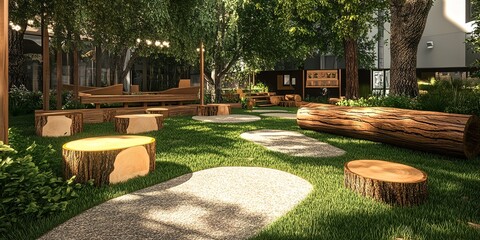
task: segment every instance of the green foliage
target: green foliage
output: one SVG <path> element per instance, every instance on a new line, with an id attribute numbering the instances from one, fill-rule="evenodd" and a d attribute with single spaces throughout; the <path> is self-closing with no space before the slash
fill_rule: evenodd
<path id="1" fill-rule="evenodd" d="M 326 94 L 322 96 L 312 96 L 307 94 L 304 100 L 306 102 L 324 103 L 328 103 L 328 98 L 330 98 Z"/>
<path id="2" fill-rule="evenodd" d="M 416 100 L 408 97 L 402 96 L 371 96 L 367 98 L 362 98 L 355 100 L 350 99 L 348 100 L 344 99 L 338 102 L 337 105 L 342 106 L 346 106 L 369 107 L 391 107 L 409 109 L 413 109 L 417 108 L 417 104 Z"/>
<path id="3" fill-rule="evenodd" d="M 80 188 L 80 184 L 73 184 L 73 178 L 65 181 L 54 175 L 51 170 L 48 170 L 49 166 L 47 158 L 51 157 L 54 151 L 51 146 L 45 147 L 40 146 L 34 143 L 26 149 L 23 148 L 26 142 L 18 143 L 22 147 L 18 152 L 9 146 L 0 142 L 0 205 L 0 233 L 8 231 L 12 224 L 23 218 L 30 217 L 35 217 L 37 218 L 50 215 L 56 212 L 65 210 L 69 201 L 77 196 L 76 190 Z"/>
<path id="4" fill-rule="evenodd" d="M 262 82 L 259 82 L 255 84 L 255 85 L 251 87 L 252 92 L 268 92 L 269 90 L 268 86 Z"/>
<path id="5" fill-rule="evenodd" d="M 32 113 L 37 109 L 42 109 L 42 93 L 38 91 L 34 92 L 35 91 L 30 91 L 23 85 L 18 86 L 20 87 L 14 86 L 11 87 L 9 93 L 9 112 L 13 115 L 19 115 L 23 114 Z"/>

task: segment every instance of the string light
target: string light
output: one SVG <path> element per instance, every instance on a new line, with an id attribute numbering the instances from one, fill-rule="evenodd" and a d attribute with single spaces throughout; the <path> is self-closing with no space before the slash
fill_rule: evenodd
<path id="1" fill-rule="evenodd" d="M 154 45 L 157 47 L 163 48 L 166 47 L 170 47 L 170 43 L 167 41 L 166 41 L 154 40 L 156 41 L 148 40 L 149 39 L 145 40 L 145 44 L 149 46 Z M 139 38 L 137 38 L 136 41 L 137 44 L 141 44 L 142 42 L 143 41 Z"/>

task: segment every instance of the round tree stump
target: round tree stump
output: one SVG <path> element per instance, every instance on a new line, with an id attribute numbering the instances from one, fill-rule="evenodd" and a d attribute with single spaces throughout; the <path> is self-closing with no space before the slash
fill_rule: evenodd
<path id="1" fill-rule="evenodd" d="M 53 137 L 70 136 L 83 131 L 83 116 L 81 112 L 51 112 L 47 113 L 35 113 L 35 121 L 36 135 L 44 137 Z"/>
<path id="2" fill-rule="evenodd" d="M 385 161 L 375 160 L 354 160 L 346 163 L 344 167 L 344 183 L 346 187 L 365 196 L 373 198 L 391 205 L 408 206 L 418 205 L 426 201 L 428 195 L 427 186 L 427 174 L 415 168 L 402 164 Z"/>
<path id="3" fill-rule="evenodd" d="M 216 115 L 229 115 L 231 110 L 230 104 L 223 104 L 219 103 L 217 104 L 207 104 L 207 106 L 213 106 L 211 107 L 216 108 Z"/>
<path id="4" fill-rule="evenodd" d="M 158 107 L 156 108 L 147 108 L 145 111 L 146 114 L 162 114 L 164 118 L 167 118 L 169 115 L 169 109 L 167 108 L 162 108 Z"/>
<path id="5" fill-rule="evenodd" d="M 128 115 L 119 115 L 115 116 L 115 131 L 126 134 L 132 134 L 141 133 L 160 130 L 163 126 L 163 114 L 130 114 Z"/>
<path id="6" fill-rule="evenodd" d="M 69 142 L 63 145 L 63 172 L 66 179 L 76 175 L 75 181 L 84 183 L 92 179 L 95 185 L 98 186 L 106 184 L 122 182 L 137 176 L 144 176 L 155 169 L 156 147 L 154 138 L 141 136 L 128 136 L 111 136 L 88 138 Z"/>

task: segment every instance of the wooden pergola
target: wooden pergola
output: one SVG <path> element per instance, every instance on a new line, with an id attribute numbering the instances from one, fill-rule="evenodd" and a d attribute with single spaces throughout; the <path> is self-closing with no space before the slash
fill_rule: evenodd
<path id="1" fill-rule="evenodd" d="M 8 0 L 0 0 L 0 11 L 1 15 L 0 20 L 0 140 L 8 144 Z"/>

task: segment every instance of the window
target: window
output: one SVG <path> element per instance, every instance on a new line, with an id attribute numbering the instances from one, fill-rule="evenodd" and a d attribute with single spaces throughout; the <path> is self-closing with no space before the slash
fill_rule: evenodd
<path id="1" fill-rule="evenodd" d="M 476 16 L 478 16 L 478 10 L 479 10 L 477 5 L 478 5 L 475 0 L 466 0 L 466 22 L 469 22 L 475 20 Z"/>

